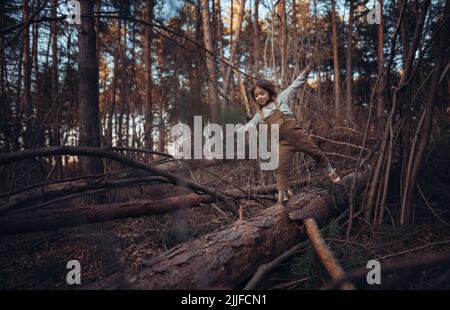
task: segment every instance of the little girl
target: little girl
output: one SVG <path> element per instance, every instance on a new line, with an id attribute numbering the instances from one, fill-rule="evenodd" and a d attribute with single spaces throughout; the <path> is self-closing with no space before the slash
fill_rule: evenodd
<path id="1" fill-rule="evenodd" d="M 266 80 L 258 80 L 251 90 L 251 95 L 253 99 L 257 104 L 258 111 L 250 121 L 239 130 L 245 130 L 250 126 L 260 123 L 265 123 L 269 125 L 275 124 L 279 124 L 279 166 L 277 170 L 277 179 L 278 201 L 281 204 L 285 202 L 292 196 L 292 192 L 288 186 L 288 179 L 292 157 L 297 152 L 303 152 L 313 157 L 333 183 L 340 183 L 340 178 L 335 169 L 332 167 L 327 158 L 297 121 L 293 113 L 289 107 L 289 102 L 299 89 L 305 83 L 310 70 L 309 64 L 304 71 L 295 79 L 289 87 L 277 95 L 274 85 Z"/>

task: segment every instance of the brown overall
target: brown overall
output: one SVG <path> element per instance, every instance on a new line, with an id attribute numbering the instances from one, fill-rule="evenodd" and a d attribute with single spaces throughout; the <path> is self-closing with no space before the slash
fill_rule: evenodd
<path id="1" fill-rule="evenodd" d="M 286 115 L 277 108 L 270 116 L 264 119 L 261 111 L 259 113 L 261 117 L 268 126 L 270 131 L 270 126 L 274 124 L 279 124 L 279 166 L 277 170 L 277 190 L 288 190 L 288 180 L 290 168 L 290 163 L 294 154 L 297 152 L 303 152 L 313 157 L 321 168 L 325 167 L 329 162 L 327 158 L 319 148 L 313 141 L 307 132 L 304 130 L 293 116 Z"/>

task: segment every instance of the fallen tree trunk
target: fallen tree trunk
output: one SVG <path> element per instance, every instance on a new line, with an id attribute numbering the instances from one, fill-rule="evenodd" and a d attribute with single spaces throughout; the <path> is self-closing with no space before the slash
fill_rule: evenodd
<path id="1" fill-rule="evenodd" d="M 33 212 L 18 212 L 7 215 L 0 218 L 0 235 L 7 235 L 39 231 L 52 230 L 61 228 L 125 218 L 131 218 L 166 213 L 185 208 L 189 208 L 197 205 L 201 203 L 210 203 L 217 200 L 210 195 L 204 195 L 190 194 L 161 200 L 141 201 L 130 201 L 130 202 L 76 207 L 44 209 L 33 210 Z"/>
<path id="2" fill-rule="evenodd" d="M 104 180 L 106 179 L 81 180 L 65 183 L 58 186 L 58 184 L 52 186 L 52 189 L 46 190 L 44 191 L 40 188 L 11 197 L 9 203 L 2 205 L 2 208 L 13 210 L 29 208 L 46 201 L 58 198 L 88 191 L 88 190 L 107 189 L 111 189 L 123 187 L 127 187 L 157 183 L 167 183 L 170 181 L 165 178 L 157 176 L 150 176 L 146 177 L 129 178 L 120 180 Z"/>
<path id="3" fill-rule="evenodd" d="M 343 186 L 327 188 L 314 188 L 292 198 L 288 206 L 276 205 L 263 210 L 257 215 L 245 221 L 237 221 L 226 229 L 208 234 L 177 246 L 157 257 L 146 262 L 144 268 L 138 273 L 126 269 L 84 287 L 88 289 L 204 289 L 214 287 L 224 287 L 233 288 L 238 287 L 248 280 L 260 265 L 272 260 L 278 256 L 305 237 L 300 228 L 304 219 L 313 218 L 319 223 L 326 221 L 334 211 L 333 201 L 339 204 L 345 203 L 344 187 L 348 188 L 351 184 L 353 176 L 349 175 L 342 180 Z M 369 172 L 367 170 L 359 174 L 357 183 L 359 191 L 365 185 Z"/>
<path id="4" fill-rule="evenodd" d="M 31 159 L 37 157 L 45 157 L 63 155 L 89 156 L 107 158 L 135 168 L 149 172 L 157 176 L 165 177 L 166 178 L 176 185 L 190 188 L 197 192 L 208 194 L 224 202 L 224 206 L 229 210 L 234 213 L 238 211 L 236 207 L 229 198 L 214 190 L 160 169 L 154 166 L 149 165 L 141 161 L 134 160 L 111 150 L 108 148 L 86 147 L 56 146 L 51 147 L 46 147 L 23 150 L 23 151 L 1 154 L 0 155 L 0 165 L 4 165 L 22 160 Z M 2 215 L 13 210 L 13 206 L 0 206 L 0 215 Z"/>
<path id="5" fill-rule="evenodd" d="M 333 279 L 337 279 L 345 274 L 343 269 L 338 262 L 333 253 L 329 248 L 325 242 L 322 237 L 319 229 L 314 219 L 308 218 L 303 221 L 306 228 L 307 233 L 310 240 L 316 252 L 320 258 L 324 266 L 329 273 Z M 346 290 L 351 290 L 355 288 L 350 282 L 346 282 L 341 285 L 341 289 Z"/>

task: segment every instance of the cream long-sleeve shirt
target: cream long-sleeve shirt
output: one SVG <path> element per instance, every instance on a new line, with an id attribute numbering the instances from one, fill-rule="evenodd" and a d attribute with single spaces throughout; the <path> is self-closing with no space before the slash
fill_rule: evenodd
<path id="1" fill-rule="evenodd" d="M 271 102 L 262 108 L 262 112 L 265 119 L 269 116 L 276 110 L 278 105 L 281 112 L 287 115 L 294 115 L 289 106 L 290 101 L 301 87 L 305 84 L 307 80 L 304 70 L 290 85 L 290 86 L 281 92 L 277 97 L 276 102 Z M 264 123 L 259 114 L 260 113 L 255 113 L 252 119 L 246 124 L 238 128 L 237 131 L 243 131 L 247 130 L 250 126 L 256 126 L 260 123 Z"/>

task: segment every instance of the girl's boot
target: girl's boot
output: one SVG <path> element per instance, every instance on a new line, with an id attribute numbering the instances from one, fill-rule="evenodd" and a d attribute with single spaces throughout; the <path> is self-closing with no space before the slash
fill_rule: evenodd
<path id="1" fill-rule="evenodd" d="M 282 191 L 278 191 L 278 204 L 282 204 L 288 201 L 289 199 L 292 195 L 293 194 L 291 190 L 280 190 Z"/>
<path id="2" fill-rule="evenodd" d="M 333 183 L 338 183 L 342 180 L 341 179 L 335 168 L 332 168 L 331 164 L 328 164 L 324 169 L 325 174 L 328 176 Z"/>

